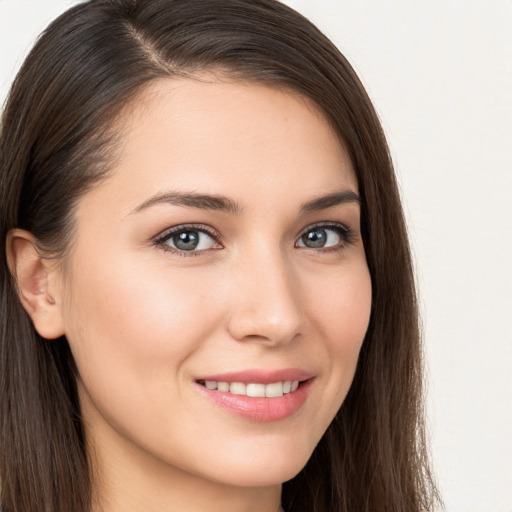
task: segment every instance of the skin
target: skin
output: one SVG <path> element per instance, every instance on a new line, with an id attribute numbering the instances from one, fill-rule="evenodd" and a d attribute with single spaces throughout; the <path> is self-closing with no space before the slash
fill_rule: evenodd
<path id="1" fill-rule="evenodd" d="M 77 202 L 76 235 L 65 272 L 34 256 L 31 235 L 17 230 L 10 235 L 10 262 L 21 284 L 22 299 L 40 333 L 49 339 L 65 333 L 77 363 L 79 392 L 95 480 L 95 509 L 103 512 L 176 511 L 277 511 L 282 483 L 299 473 L 340 407 L 350 387 L 370 315 L 371 284 L 360 232 L 360 206 L 355 200 L 305 212 L 302 205 L 329 194 L 349 191 L 357 195 L 357 182 L 348 154 L 323 116 L 306 99 L 289 90 L 218 80 L 157 80 L 137 99 L 119 126 L 122 143 L 111 175 Z M 233 413 L 205 397 L 196 382 L 201 376 L 251 369 L 300 368 L 314 376 L 305 402 L 297 412 L 279 421 L 257 422 Z M 166 192 L 204 194 L 227 197 L 239 211 L 209 209 L 160 202 L 140 208 L 152 198 Z M 186 224 L 213 231 L 214 237 L 201 233 L 201 250 L 176 253 L 169 244 L 154 242 L 169 228 Z M 330 227 L 328 247 L 305 247 L 302 234 L 316 232 L 315 223 L 326 223 L 351 229 L 349 240 Z"/>

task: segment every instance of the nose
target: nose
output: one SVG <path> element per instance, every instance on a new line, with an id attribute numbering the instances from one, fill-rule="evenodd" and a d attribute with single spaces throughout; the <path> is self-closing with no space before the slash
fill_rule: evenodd
<path id="1" fill-rule="evenodd" d="M 231 336 L 238 341 L 253 341 L 276 346 L 292 341 L 300 334 L 303 320 L 303 313 L 301 309 L 298 290 L 298 282 L 293 268 L 279 252 L 279 250 L 272 254 L 268 252 L 261 257 L 248 260 L 238 268 L 233 269 L 233 280 L 231 311 L 228 320 L 228 329 Z"/>

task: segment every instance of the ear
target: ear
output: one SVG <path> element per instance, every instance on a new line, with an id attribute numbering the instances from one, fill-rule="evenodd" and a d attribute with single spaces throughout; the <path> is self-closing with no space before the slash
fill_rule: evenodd
<path id="1" fill-rule="evenodd" d="M 43 258 L 37 248 L 34 236 L 25 230 L 15 229 L 9 232 L 7 238 L 7 259 L 10 271 L 16 281 L 19 297 L 23 306 L 31 318 L 37 332 L 43 337 L 49 339 L 54 339 L 64 335 L 64 328 L 58 282 L 58 272 L 54 261 Z"/>

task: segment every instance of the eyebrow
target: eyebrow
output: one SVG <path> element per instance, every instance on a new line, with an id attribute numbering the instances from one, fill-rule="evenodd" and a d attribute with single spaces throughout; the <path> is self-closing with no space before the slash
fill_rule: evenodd
<path id="1" fill-rule="evenodd" d="M 310 201 L 304 204 L 301 208 L 301 212 L 314 212 L 330 208 L 342 204 L 355 202 L 361 206 L 361 198 L 357 193 L 351 190 L 343 190 L 343 191 L 330 194 Z"/>
<path id="2" fill-rule="evenodd" d="M 166 204 L 210 210 L 219 211 L 239 215 L 242 213 L 243 207 L 237 202 L 224 196 L 194 193 L 167 192 L 156 194 L 135 208 L 130 214 L 134 214 L 158 204 Z M 351 190 L 343 190 L 343 191 L 332 193 L 309 201 L 302 205 L 300 209 L 301 212 L 312 212 L 324 210 L 341 204 L 350 203 L 354 203 L 361 204 L 361 198 L 357 193 Z"/>
<path id="3" fill-rule="evenodd" d="M 157 204 L 167 204 L 211 210 L 222 211 L 233 214 L 238 215 L 242 212 L 242 208 L 238 202 L 224 196 L 193 193 L 166 192 L 157 194 L 141 204 L 130 213 L 136 213 L 148 208 Z"/>

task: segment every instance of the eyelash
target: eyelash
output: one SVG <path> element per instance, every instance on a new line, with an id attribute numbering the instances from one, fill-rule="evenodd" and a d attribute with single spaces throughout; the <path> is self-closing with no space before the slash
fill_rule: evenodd
<path id="1" fill-rule="evenodd" d="M 207 251 L 209 249 L 185 251 L 170 247 L 166 242 L 176 235 L 186 232 L 200 232 L 206 234 L 212 238 L 216 244 L 222 245 L 222 239 L 220 234 L 215 230 L 209 226 L 200 224 L 183 224 L 167 230 L 156 237 L 153 244 L 162 250 L 183 257 L 198 256 Z M 332 247 L 318 248 L 311 248 L 304 246 L 298 246 L 304 248 L 323 253 L 340 252 L 344 250 L 346 246 L 354 244 L 356 240 L 356 236 L 353 230 L 346 225 L 334 223 L 316 223 L 305 228 L 298 237 L 294 247 L 296 247 L 299 240 L 307 233 L 316 229 L 324 229 L 334 231 L 342 240 L 339 244 Z"/>
<path id="2" fill-rule="evenodd" d="M 183 224 L 167 230 L 155 238 L 154 244 L 165 252 L 169 252 L 176 255 L 184 257 L 198 256 L 206 250 L 201 250 L 183 251 L 169 246 L 166 242 L 178 234 L 190 231 L 194 232 L 195 231 L 207 234 L 218 244 L 222 246 L 222 239 L 220 234 L 215 230 L 209 226 L 196 224 Z"/>
<path id="3" fill-rule="evenodd" d="M 325 229 L 334 231 L 341 239 L 340 243 L 332 247 L 316 248 L 318 249 L 305 247 L 307 249 L 324 253 L 341 252 L 349 245 L 353 245 L 357 239 L 355 232 L 352 229 L 345 225 L 340 223 L 331 223 L 327 222 L 325 223 L 316 223 L 305 228 L 298 237 L 297 241 L 301 239 L 305 234 L 316 229 Z"/>

